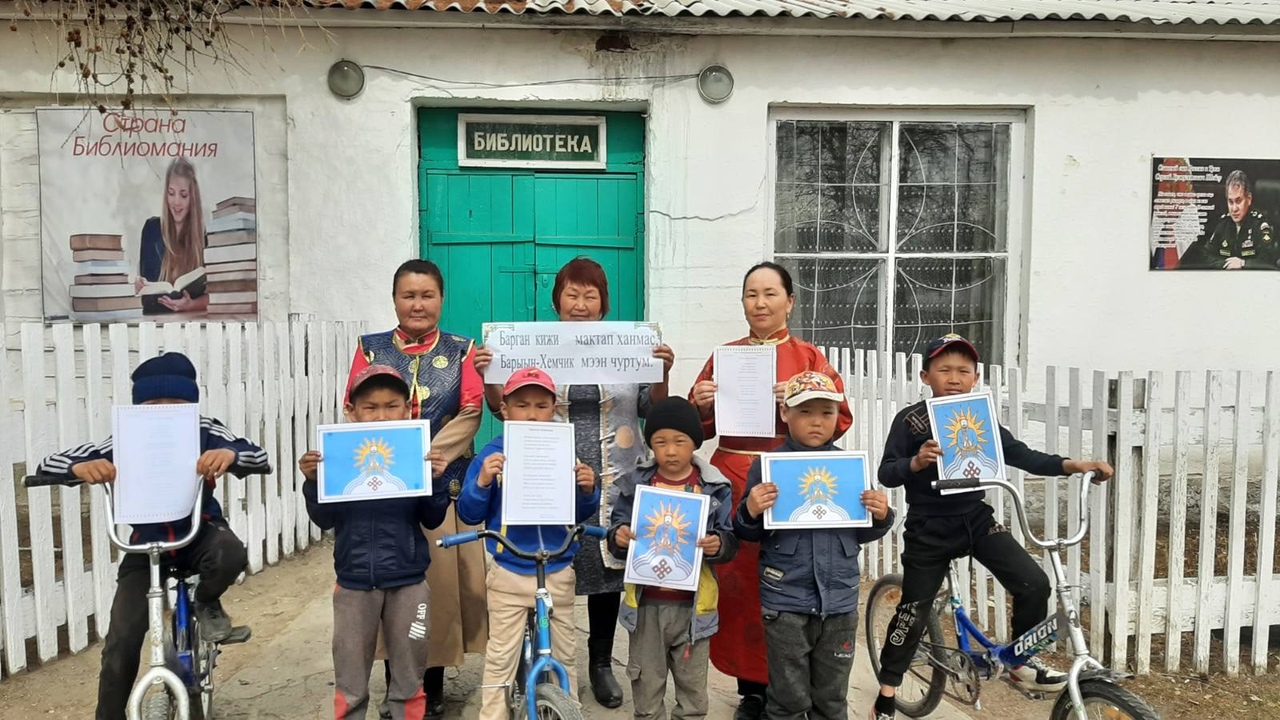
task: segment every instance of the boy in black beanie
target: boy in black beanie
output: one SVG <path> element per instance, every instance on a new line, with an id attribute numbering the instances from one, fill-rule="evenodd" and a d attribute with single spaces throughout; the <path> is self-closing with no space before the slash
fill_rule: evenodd
<path id="1" fill-rule="evenodd" d="M 245 546 L 230 529 L 213 494 L 217 479 L 228 471 L 240 477 L 271 472 L 266 451 L 247 440 L 237 437 L 219 420 L 201 416 L 200 423 L 201 454 L 196 463 L 196 471 L 203 479 L 202 527 L 192 544 L 171 554 L 167 564 L 199 573 L 195 606 L 203 639 L 212 642 L 241 642 L 248 638 L 248 628 L 233 629 L 219 599 L 249 563 Z M 146 554 L 128 553 L 120 561 L 108 633 L 104 643 L 98 693 L 97 720 L 125 720 L 127 701 L 139 668 L 141 650 L 148 624 L 146 596 L 150 583 L 150 564 Z M 131 375 L 133 405 L 198 403 L 199 395 L 195 367 L 182 353 L 169 352 L 141 363 Z M 115 481 L 112 437 L 98 444 L 89 443 L 46 457 L 38 466 L 37 473 L 78 479 L 91 484 Z M 185 535 L 191 526 L 189 517 L 172 522 L 134 526 L 130 542 L 139 543 L 168 540 Z"/>
<path id="2" fill-rule="evenodd" d="M 737 541 L 732 532 L 732 495 L 730 482 L 715 468 L 694 455 L 704 440 L 701 420 L 695 407 L 683 397 L 670 397 L 653 404 L 645 418 L 645 440 L 653 452 L 653 458 L 617 479 L 607 542 L 611 554 L 623 560 L 635 535 L 630 527 L 637 485 L 642 485 L 710 495 L 707 534 L 696 544 L 704 550 L 697 592 L 626 584 L 619 616 L 620 623 L 631 633 L 628 673 L 632 685 L 634 715 L 637 720 L 666 717 L 663 705 L 669 671 L 675 683 L 675 707 L 671 713 L 672 720 L 706 717 L 708 705 L 707 686 L 710 638 L 718 629 L 718 585 L 711 565 L 727 562 L 736 554 Z"/>

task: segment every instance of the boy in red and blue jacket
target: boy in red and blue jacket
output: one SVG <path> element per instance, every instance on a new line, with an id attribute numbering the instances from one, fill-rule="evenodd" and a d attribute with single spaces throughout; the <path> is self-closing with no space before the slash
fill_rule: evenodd
<path id="1" fill-rule="evenodd" d="M 201 529 L 192 544 L 170 554 L 168 565 L 200 575 L 195 594 L 195 610 L 204 640 L 218 643 L 231 638 L 233 629 L 219 599 L 247 566 L 247 549 L 229 528 L 213 493 L 217 478 L 229 471 L 240 477 L 272 471 L 266 451 L 247 440 L 237 437 L 217 419 L 201 417 L 200 430 L 201 455 L 195 469 L 204 478 Z M 104 643 L 98 690 L 97 720 L 124 720 L 128 697 L 139 668 L 142 645 L 148 626 L 146 595 L 150 585 L 150 564 L 146 554 L 128 553 L 120 562 L 108 633 Z M 199 395 L 195 368 L 184 354 L 169 352 L 141 363 L 132 374 L 132 404 L 165 404 L 198 403 Z M 38 465 L 36 473 L 78 479 L 91 484 L 114 481 L 113 441 L 110 437 L 98 444 L 89 443 L 48 456 Z M 190 531 L 190 518 L 170 522 L 134 526 L 131 544 L 175 540 Z M 248 628 L 237 628 L 237 639 L 245 639 Z"/>

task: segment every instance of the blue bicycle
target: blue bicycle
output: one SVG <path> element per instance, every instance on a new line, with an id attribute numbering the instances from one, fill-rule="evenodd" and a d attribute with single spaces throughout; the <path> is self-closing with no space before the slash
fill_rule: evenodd
<path id="1" fill-rule="evenodd" d="M 1088 497 L 1094 473 L 1086 473 L 1081 482 L 1079 528 L 1073 537 L 1043 540 L 1035 536 L 1026 518 L 1024 500 L 1016 487 L 1004 480 L 950 480 L 934 482 L 934 489 L 1002 488 L 1009 493 L 1029 543 L 1048 551 L 1060 610 L 1009 644 L 1001 645 L 987 638 L 970 617 L 961 594 L 962 586 L 954 562 L 950 570 L 947 586 L 939 593 L 929 612 L 925 633 L 896 699 L 897 711 L 912 718 L 925 717 L 938 707 L 944 694 L 980 710 L 980 683 L 985 680 L 1002 679 L 1032 700 L 1043 697 L 1010 680 L 1006 670 L 1023 665 L 1054 642 L 1064 624 L 1074 657 L 1065 692 L 1060 693 L 1049 716 L 1051 720 L 1088 720 L 1094 718 L 1110 720 L 1159 720 L 1160 715 L 1143 700 L 1116 683 L 1133 676 L 1106 668 L 1090 654 L 1061 558 L 1064 549 L 1080 543 L 1088 532 Z M 902 593 L 902 575 L 892 574 L 879 578 L 869 594 L 866 613 L 866 642 L 876 674 L 880 674 L 880 652 Z"/>
<path id="2" fill-rule="evenodd" d="M 436 544 L 445 548 L 485 539 L 493 539 L 512 555 L 535 563 L 536 571 L 535 607 L 529 611 L 519 661 L 514 678 L 506 684 L 508 707 L 512 717 L 542 720 L 585 720 L 582 711 L 574 700 L 567 670 L 561 662 L 552 656 L 549 619 L 554 610 L 551 596 L 545 585 L 545 568 L 547 563 L 564 555 L 582 535 L 603 539 L 607 535 L 604 528 L 580 524 L 574 526 L 560 547 L 553 550 L 542 549 L 531 552 L 523 551 L 502 534 L 488 530 L 473 531 L 443 536 Z M 563 610 L 572 613 L 572 606 Z"/>
<path id="3" fill-rule="evenodd" d="M 197 493 L 191 516 L 191 529 L 185 536 L 174 541 L 131 544 L 119 538 L 113 513 L 114 499 L 111 484 L 104 483 L 96 486 L 105 493 L 106 526 L 111 543 L 124 553 L 146 553 L 150 561 L 150 585 L 147 596 L 149 625 L 149 668 L 133 687 L 127 706 L 128 720 L 209 720 L 213 717 L 214 669 L 220 650 L 218 645 L 244 642 L 250 638 L 249 628 L 242 626 L 234 627 L 232 636 L 218 644 L 201 639 L 197 618 L 193 610 L 195 584 L 188 569 L 165 564 L 165 554 L 185 547 L 194 541 L 201 527 L 202 493 Z M 77 486 L 82 481 L 51 475 L 37 475 L 24 478 L 26 488 L 56 485 Z M 172 608 L 166 625 L 165 620 L 165 576 L 175 580 Z"/>

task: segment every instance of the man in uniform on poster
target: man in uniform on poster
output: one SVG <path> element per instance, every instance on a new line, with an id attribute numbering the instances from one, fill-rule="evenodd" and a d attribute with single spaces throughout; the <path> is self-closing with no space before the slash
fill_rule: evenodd
<path id="1" fill-rule="evenodd" d="M 1277 246 L 1274 228 L 1261 211 L 1252 209 L 1253 195 L 1249 179 L 1243 171 L 1237 169 L 1228 175 L 1225 184 L 1228 213 L 1222 215 L 1209 238 L 1191 245 L 1179 266 L 1190 269 L 1265 269 L 1280 270 L 1280 250 Z"/>

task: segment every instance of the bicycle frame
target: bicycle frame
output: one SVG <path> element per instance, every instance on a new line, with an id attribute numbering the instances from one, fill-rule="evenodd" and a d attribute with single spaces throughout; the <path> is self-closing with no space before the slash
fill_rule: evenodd
<path id="1" fill-rule="evenodd" d="M 991 669 L 990 657 L 1005 667 L 1015 667 L 1024 663 L 1057 637 L 1063 619 L 1074 658 L 1068 677 L 1067 689 L 1079 720 L 1086 719 L 1079 687 L 1082 674 L 1087 670 L 1105 674 L 1109 672 L 1089 651 L 1079 616 L 1066 575 L 1061 555 L 1065 548 L 1081 543 L 1088 531 L 1088 498 L 1094 473 L 1090 472 L 1083 477 L 1078 506 L 1080 510 L 1079 526 L 1075 534 L 1069 538 L 1041 539 L 1035 535 L 1026 517 L 1024 500 L 1018 488 L 1004 480 L 958 480 L 938 481 L 933 484 L 936 489 L 955 488 L 1001 488 L 1009 493 L 1026 538 L 1030 543 L 1046 551 L 1050 561 L 1060 613 L 1050 617 L 1007 645 L 998 645 L 987 638 L 970 618 L 961 596 L 958 574 L 953 563 L 949 573 L 951 591 L 949 600 L 956 622 L 958 643 L 962 651 L 987 670 Z M 970 644 L 971 637 L 982 646 L 982 651 L 975 651 Z"/>
<path id="2" fill-rule="evenodd" d="M 533 657 L 525 676 L 525 699 L 527 718 L 532 720 L 537 717 L 536 690 L 538 679 L 549 673 L 554 675 L 559 686 L 570 698 L 574 697 L 566 667 L 552 655 L 549 619 L 554 603 L 546 586 L 546 563 L 565 554 L 569 548 L 581 536 L 586 534 L 603 540 L 605 532 L 602 528 L 580 524 L 575 526 L 560 548 L 555 550 L 542 549 L 532 552 L 521 550 L 500 533 L 489 530 L 470 531 L 446 536 L 437 540 L 437 546 L 446 548 L 483 539 L 492 539 L 516 557 L 533 561 L 536 569 L 536 586 L 534 600 L 534 631 L 531 638 Z"/>
<path id="3" fill-rule="evenodd" d="M 106 495 L 105 519 L 109 538 L 113 546 L 126 553 L 146 553 L 149 559 L 150 582 L 147 598 L 150 641 L 148 669 L 134 686 L 128 700 L 127 713 L 128 720 L 140 720 L 143 697 L 153 684 L 162 684 L 167 688 L 176 706 L 176 715 L 179 720 L 186 720 L 190 715 L 188 685 L 166 665 L 164 631 L 164 604 L 165 590 L 161 574 L 161 554 L 183 548 L 193 542 L 199 531 L 204 492 L 198 492 L 191 516 L 191 527 L 186 535 L 176 541 L 133 544 L 124 541 L 119 537 L 113 512 L 114 498 L 110 484 L 101 484 L 101 488 Z M 185 591 L 180 582 L 180 596 L 175 606 L 175 614 L 178 607 L 184 608 L 184 616 L 176 627 L 188 627 L 190 611 Z"/>
<path id="4" fill-rule="evenodd" d="M 529 720 L 537 718 L 536 691 L 537 679 L 547 672 L 554 674 L 560 687 L 571 697 L 573 697 L 567 670 L 561 662 L 552 656 L 549 624 L 550 610 L 553 605 L 549 591 L 545 588 L 545 566 L 540 562 L 537 567 L 537 584 L 535 594 L 535 634 L 533 638 L 533 661 L 528 668 L 525 680 L 526 693 L 524 697 Z"/>
<path id="5" fill-rule="evenodd" d="M 203 690 L 204 682 L 219 651 L 215 647 L 210 659 L 210 667 L 204 669 L 205 675 L 197 675 L 197 653 L 202 652 L 201 641 L 192 621 L 193 613 L 191 594 L 192 587 L 187 578 L 178 578 L 175 585 L 175 599 L 172 617 L 172 638 L 177 659 L 182 671 L 184 684 L 190 689 L 199 688 Z"/>

